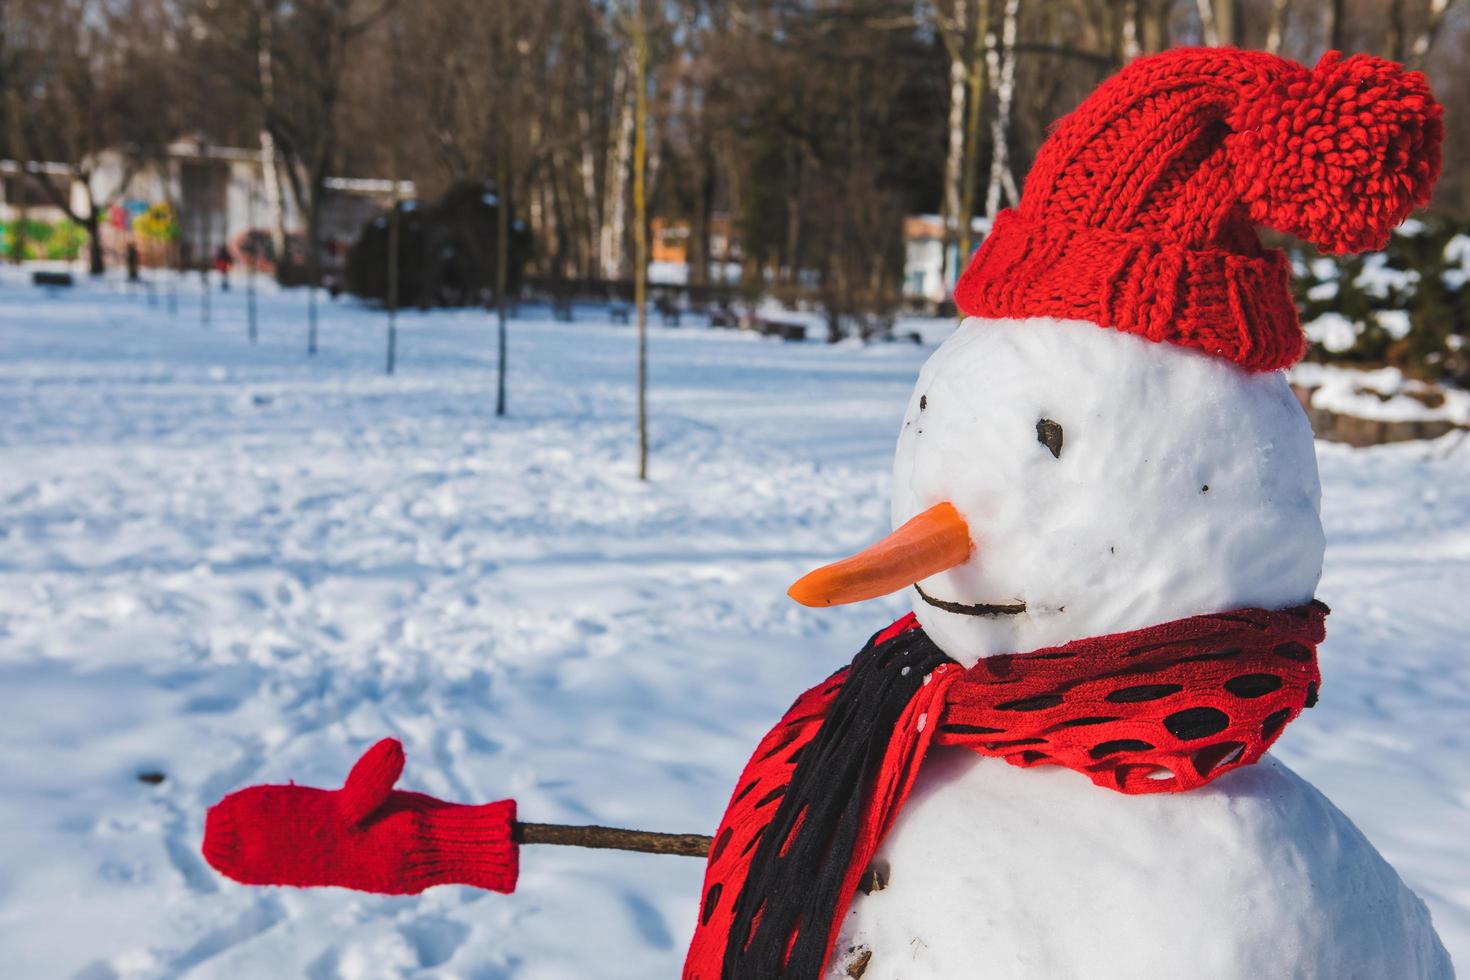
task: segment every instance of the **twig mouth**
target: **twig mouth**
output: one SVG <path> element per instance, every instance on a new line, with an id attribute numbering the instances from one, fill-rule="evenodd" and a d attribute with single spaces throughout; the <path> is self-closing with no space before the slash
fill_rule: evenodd
<path id="1" fill-rule="evenodd" d="M 1027 608 L 1025 601 L 1007 604 L 968 604 L 934 598 L 925 592 L 919 585 L 915 584 L 914 587 L 922 599 L 928 604 L 947 612 L 973 616 L 1001 616 L 1023 614 Z"/>

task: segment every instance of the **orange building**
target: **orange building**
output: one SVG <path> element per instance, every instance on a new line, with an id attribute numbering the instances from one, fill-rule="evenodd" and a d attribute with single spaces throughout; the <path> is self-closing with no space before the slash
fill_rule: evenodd
<path id="1" fill-rule="evenodd" d="M 677 265 L 688 265 L 692 230 L 691 224 L 687 219 L 654 217 L 650 224 L 652 236 L 651 258 L 653 262 Z M 717 214 L 710 217 L 710 258 L 711 263 L 726 262 L 739 262 L 741 255 L 738 241 L 734 237 L 732 223 L 728 215 Z"/>

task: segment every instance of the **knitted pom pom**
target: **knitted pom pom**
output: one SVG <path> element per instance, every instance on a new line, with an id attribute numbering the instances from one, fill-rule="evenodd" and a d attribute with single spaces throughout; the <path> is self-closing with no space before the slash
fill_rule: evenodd
<path id="1" fill-rule="evenodd" d="M 1304 238 L 1330 254 L 1384 248 L 1391 232 L 1416 207 L 1426 204 L 1441 167 L 1442 108 L 1434 99 L 1422 72 L 1407 72 L 1394 63 L 1365 54 L 1342 59 L 1338 52 L 1327 52 L 1310 73 L 1304 71 L 1280 77 L 1262 97 L 1241 100 L 1229 121 L 1234 133 L 1227 141 L 1239 192 L 1253 222 Z"/>

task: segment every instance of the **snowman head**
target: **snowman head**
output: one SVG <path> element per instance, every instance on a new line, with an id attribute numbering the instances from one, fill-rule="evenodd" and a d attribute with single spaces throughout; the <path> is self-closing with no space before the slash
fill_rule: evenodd
<path id="1" fill-rule="evenodd" d="M 1311 598 L 1324 554 L 1310 426 L 1281 374 L 1304 349 L 1284 254 L 1262 247 L 1254 228 L 1267 225 L 1337 253 L 1382 247 L 1391 229 L 1427 200 L 1440 168 L 1442 113 L 1422 76 L 1376 57 L 1327 55 L 1312 69 L 1270 54 L 1229 49 L 1177 49 L 1132 61 L 1056 125 L 1036 156 L 1020 205 L 999 215 L 954 292 L 966 320 L 924 367 L 905 416 L 895 465 L 894 534 L 857 557 L 817 571 L 792 587 L 792 596 L 812 606 L 855 600 L 913 587 L 917 617 L 944 651 L 961 662 L 1247 606 L 1281 608 Z"/>
<path id="2" fill-rule="evenodd" d="M 972 319 L 963 324 L 925 365 L 907 408 L 894 463 L 893 517 L 896 528 L 941 504 L 954 508 L 969 547 L 963 561 L 927 576 L 912 587 L 916 617 L 945 653 L 967 665 L 988 654 L 1025 651 L 1201 614 L 1247 607 L 1281 608 L 1309 601 L 1318 582 L 1325 547 L 1319 515 L 1320 490 L 1310 426 L 1281 373 L 1250 374 L 1216 358 L 1072 321 Z"/>
<path id="3" fill-rule="evenodd" d="M 910 587 L 918 620 L 946 654 L 968 666 L 986 655 L 1033 650 L 1087 637 L 1141 628 L 1189 616 L 1249 607 L 1284 608 L 1311 600 L 1320 575 L 1325 543 L 1319 516 L 1320 489 L 1310 425 L 1281 372 L 1248 373 L 1221 359 L 1074 321 L 969 319 L 928 359 L 905 412 L 894 465 L 893 535 L 850 559 L 813 573 L 792 587 L 793 596 L 812 605 L 849 601 Z"/>

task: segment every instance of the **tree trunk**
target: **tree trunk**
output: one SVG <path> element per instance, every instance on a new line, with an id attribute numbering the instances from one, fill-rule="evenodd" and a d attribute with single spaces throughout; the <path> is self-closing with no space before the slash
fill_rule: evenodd
<path id="1" fill-rule="evenodd" d="M 596 173 L 593 133 L 589 113 L 584 106 L 578 113 L 580 136 L 580 155 L 578 171 L 586 216 L 586 263 L 582 274 L 590 279 L 600 267 L 601 221 Z"/>
<path id="2" fill-rule="evenodd" d="M 1020 0 L 1005 0 L 1001 43 L 1003 50 L 997 54 L 993 33 L 987 36 L 987 67 L 993 72 L 997 98 L 997 107 L 992 122 L 992 157 L 986 204 L 987 219 L 993 220 L 998 211 L 1003 190 L 1010 205 L 1016 204 L 1019 197 L 1009 163 L 1009 130 L 1011 106 L 1013 99 L 1015 68 L 1015 47 Z"/>
<path id="3" fill-rule="evenodd" d="M 16 220 L 10 223 L 11 238 L 10 247 L 10 256 L 13 263 L 18 266 L 23 263 L 26 247 L 26 233 L 29 216 L 29 205 L 32 189 L 26 173 L 26 164 L 30 156 L 25 147 L 23 126 L 18 94 L 11 85 L 6 85 L 6 108 L 9 148 L 17 158 L 18 170 L 14 185 L 19 195 L 19 201 L 8 202 L 16 212 Z"/>
<path id="4" fill-rule="evenodd" d="M 1422 71 L 1429 52 L 1443 25 L 1444 18 L 1454 0 L 1430 0 L 1423 27 L 1410 47 L 1405 63 L 1408 68 Z"/>
<path id="5" fill-rule="evenodd" d="M 1387 16 L 1387 37 L 1385 48 L 1390 59 L 1401 63 L 1405 61 L 1407 53 L 1407 33 L 1403 0 L 1389 0 Z"/>
<path id="6" fill-rule="evenodd" d="M 635 270 L 635 304 L 637 308 L 637 408 L 639 439 L 639 480 L 648 480 L 647 356 L 647 271 L 648 255 L 646 177 L 647 157 L 647 96 L 649 61 L 645 0 L 634 0 L 636 7 L 634 25 L 636 105 L 636 129 L 634 150 Z"/>
<path id="7" fill-rule="evenodd" d="M 509 190 L 509 151 L 507 128 L 502 126 L 498 136 L 497 169 L 497 247 L 495 277 L 497 321 L 497 378 L 496 417 L 504 417 L 507 410 L 506 402 L 508 337 L 506 294 L 508 278 L 509 218 L 510 203 Z"/>
<path id="8" fill-rule="evenodd" d="M 201 288 L 200 307 L 200 326 L 207 328 L 210 324 L 212 315 L 209 276 L 209 271 L 212 260 L 212 254 L 210 236 L 210 213 L 208 187 L 208 179 L 206 175 L 206 190 L 204 194 L 205 201 L 199 209 L 198 223 L 200 262 L 199 268 Z"/>
<path id="9" fill-rule="evenodd" d="M 602 278 L 615 281 L 621 277 L 624 266 L 624 245 L 626 238 L 627 183 L 630 161 L 634 151 L 635 99 L 629 98 L 629 76 L 634 73 L 628 71 L 626 64 L 620 64 L 618 76 L 621 81 L 617 88 L 621 95 L 621 109 L 611 153 L 611 162 L 606 182 L 607 197 L 604 209 L 600 251 Z"/>
<path id="10" fill-rule="evenodd" d="M 90 186 L 87 193 L 87 208 L 83 222 L 88 238 L 89 275 L 100 278 L 105 272 L 105 264 L 100 235 L 101 211 L 92 201 Z"/>
<path id="11" fill-rule="evenodd" d="M 322 176 L 314 180 L 307 216 L 306 266 L 308 297 L 308 356 L 314 356 L 318 351 L 318 327 L 317 290 L 320 274 L 320 205 L 325 182 Z"/>
<path id="12" fill-rule="evenodd" d="M 533 239 L 537 247 L 535 257 L 539 265 L 545 265 L 542 271 L 560 278 L 561 272 L 557 270 L 551 258 L 555 253 L 553 242 L 557 233 L 554 211 L 547 205 L 548 189 L 545 177 L 541 179 L 528 179 L 520 191 L 525 200 L 526 217 Z"/>
<path id="13" fill-rule="evenodd" d="M 1273 0 L 1265 45 L 1265 49 L 1268 53 L 1279 55 L 1283 46 L 1285 28 L 1287 19 L 1289 0 Z"/>
<path id="14" fill-rule="evenodd" d="M 388 138 L 390 154 L 390 211 L 388 221 L 385 302 L 387 317 L 385 362 L 385 374 L 392 376 L 396 369 L 396 322 L 400 289 L 400 257 L 401 217 L 400 198 L 402 163 L 401 133 L 404 120 L 401 105 L 395 92 L 390 97 L 392 111 L 388 115 Z M 401 68 L 399 31 L 396 24 L 389 29 L 388 66 L 394 78 L 399 76 Z"/>
<path id="15" fill-rule="evenodd" d="M 399 197 L 399 171 L 395 146 L 388 233 L 386 298 L 387 316 L 386 374 L 393 375 L 396 365 L 396 316 L 399 304 L 400 242 L 401 211 Z"/>
<path id="16" fill-rule="evenodd" d="M 1140 21 L 1140 0 L 1125 0 L 1121 13 L 1120 34 L 1121 38 L 1120 51 L 1122 60 L 1126 63 L 1137 57 L 1141 52 L 1139 21 Z"/>
<path id="17" fill-rule="evenodd" d="M 973 238 L 972 223 L 975 207 L 977 177 L 975 163 L 977 158 L 982 105 L 985 97 L 986 72 L 983 63 L 983 51 L 978 39 L 987 28 L 990 20 L 990 0 L 980 0 L 974 37 L 978 40 L 970 45 L 970 62 L 967 72 L 968 88 L 966 112 L 965 160 L 962 190 L 960 230 L 960 249 L 956 269 L 960 272 L 969 261 Z"/>
<path id="18" fill-rule="evenodd" d="M 1323 32 L 1326 44 L 1329 49 L 1341 51 L 1344 45 L 1345 31 L 1345 12 L 1346 0 L 1329 0 L 1323 5 L 1324 28 Z"/>
<path id="19" fill-rule="evenodd" d="M 261 128 L 259 137 L 261 166 L 269 222 L 273 258 L 278 267 L 284 264 L 286 253 L 286 233 L 284 201 L 277 168 L 277 151 L 273 134 L 267 122 Z M 275 96 L 272 55 L 273 21 L 269 5 L 261 13 L 259 25 L 259 46 L 257 54 L 257 65 L 263 114 L 268 118 L 274 112 Z"/>
<path id="20" fill-rule="evenodd" d="M 707 147 L 702 146 L 698 154 L 699 164 L 695 177 L 694 202 L 687 258 L 689 269 L 688 279 L 691 285 L 704 286 L 710 282 L 711 248 L 711 221 L 715 189 L 714 164 Z"/>
<path id="21" fill-rule="evenodd" d="M 274 139 L 267 128 L 260 131 L 260 157 L 269 233 L 273 259 L 278 265 L 283 263 L 286 253 L 286 218 L 282 191 L 277 164 L 277 153 Z"/>
<path id="22" fill-rule="evenodd" d="M 1150 12 L 1144 16 L 1142 48 L 1146 52 L 1155 52 L 1164 50 L 1170 46 L 1169 16 L 1172 4 L 1164 2 L 1154 2 Z"/>
<path id="23" fill-rule="evenodd" d="M 242 256 L 245 266 L 246 279 L 247 327 L 249 342 L 253 345 L 258 342 L 258 316 L 256 286 L 257 269 L 259 256 L 255 249 L 257 243 L 253 231 L 256 219 L 257 195 L 257 183 L 252 179 L 247 194 L 247 224 L 250 230 L 248 239 L 253 248 Z"/>
<path id="24" fill-rule="evenodd" d="M 942 272 L 946 287 L 953 285 L 961 271 L 959 245 L 961 239 L 960 224 L 966 220 L 961 210 L 961 188 L 966 157 L 966 129 L 965 122 L 967 65 L 963 46 L 968 33 L 967 17 L 971 0 L 955 0 L 952 30 L 955 37 L 946 45 L 950 50 L 948 117 L 947 121 L 948 141 L 944 175 L 944 234 Z"/>
<path id="25" fill-rule="evenodd" d="M 1211 47 L 1219 46 L 1221 42 L 1215 15 L 1214 0 L 1196 0 L 1196 5 L 1201 28 L 1201 38 L 1203 45 Z"/>
<path id="26" fill-rule="evenodd" d="M 29 187 L 22 176 L 16 183 L 22 198 L 16 208 L 18 217 L 11 224 L 10 229 L 12 233 L 10 243 L 12 263 L 18 266 L 24 262 L 27 245 L 27 228 L 29 221 Z"/>
<path id="27" fill-rule="evenodd" d="M 552 240 L 554 244 L 549 256 L 551 265 L 554 269 L 556 277 L 565 277 L 570 266 L 569 255 L 571 247 L 571 225 L 567 214 L 568 204 L 564 201 L 563 188 L 559 173 L 553 172 L 543 181 L 546 187 L 545 196 L 549 198 L 550 221 L 553 232 Z"/>
<path id="28" fill-rule="evenodd" d="M 664 146 L 661 122 L 656 113 L 646 106 L 645 113 L 648 128 L 645 138 L 645 192 L 647 200 L 651 202 L 658 199 L 664 156 Z"/>
<path id="29" fill-rule="evenodd" d="M 783 265 L 780 280 L 789 286 L 800 282 L 799 274 L 803 204 L 803 168 L 799 148 L 794 145 L 788 145 L 786 152 L 786 183 L 785 206 L 786 226 L 782 252 Z"/>
<path id="30" fill-rule="evenodd" d="M 1232 46 L 1238 44 L 1237 33 L 1238 14 L 1237 7 L 1238 0 L 1215 0 L 1215 21 L 1218 40 L 1222 46 Z"/>

